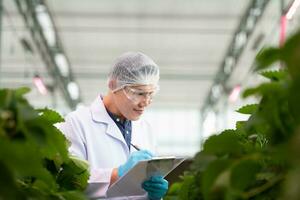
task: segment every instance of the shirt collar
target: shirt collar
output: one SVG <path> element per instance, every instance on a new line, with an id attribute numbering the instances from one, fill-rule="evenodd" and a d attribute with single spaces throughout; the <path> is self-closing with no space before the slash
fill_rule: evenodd
<path id="1" fill-rule="evenodd" d="M 107 109 L 106 108 L 108 115 L 109 113 L 109 115 L 115 122 L 120 124 L 124 126 L 125 124 L 130 122 L 130 120 L 124 119 L 122 119 L 118 116 L 114 114 Z"/>

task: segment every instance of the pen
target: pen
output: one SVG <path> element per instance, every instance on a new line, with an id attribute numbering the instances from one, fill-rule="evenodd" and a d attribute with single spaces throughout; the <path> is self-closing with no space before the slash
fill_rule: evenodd
<path id="1" fill-rule="evenodd" d="M 136 149 L 138 151 L 142 150 L 141 149 L 135 145 L 131 143 L 129 144 Z"/>

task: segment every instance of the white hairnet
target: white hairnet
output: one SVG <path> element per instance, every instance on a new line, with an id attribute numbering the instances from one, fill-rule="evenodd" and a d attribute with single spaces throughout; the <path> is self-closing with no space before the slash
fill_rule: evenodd
<path id="1" fill-rule="evenodd" d="M 116 84 L 115 88 L 110 88 L 115 91 L 124 87 L 128 85 L 153 85 L 158 87 L 159 75 L 159 69 L 158 67 L 151 58 L 144 54 L 139 52 L 127 52 L 118 57 L 115 62 L 109 74 L 109 80 L 116 80 Z"/>

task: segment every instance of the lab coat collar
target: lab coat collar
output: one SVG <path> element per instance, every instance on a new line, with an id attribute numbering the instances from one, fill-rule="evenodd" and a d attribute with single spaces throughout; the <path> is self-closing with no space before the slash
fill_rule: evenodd
<path id="1" fill-rule="evenodd" d="M 123 136 L 121 132 L 115 123 L 108 114 L 103 102 L 102 97 L 100 94 L 94 101 L 91 105 L 90 107 L 92 118 L 94 121 L 107 124 L 107 128 L 106 133 L 119 140 L 126 146 L 128 151 L 129 151 L 127 145 Z"/>
<path id="2" fill-rule="evenodd" d="M 108 114 L 105 107 L 103 102 L 102 97 L 100 94 L 94 101 L 91 105 L 90 108 L 92 116 L 92 119 L 97 122 L 101 122 L 104 123 L 109 124 L 113 121 L 112 120 Z"/>

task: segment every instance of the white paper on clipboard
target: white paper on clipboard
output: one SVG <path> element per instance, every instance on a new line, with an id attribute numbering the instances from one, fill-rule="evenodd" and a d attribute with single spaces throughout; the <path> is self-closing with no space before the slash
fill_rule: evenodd
<path id="1" fill-rule="evenodd" d="M 113 185 L 111 185 L 106 194 L 107 199 L 108 198 L 124 196 L 141 196 L 146 194 L 146 191 L 142 189 L 141 184 L 150 177 L 154 175 L 160 175 L 164 177 L 174 169 L 181 163 L 184 161 L 184 158 L 168 157 L 156 157 L 149 160 L 141 161 L 137 164 L 123 176 L 116 181 Z"/>

